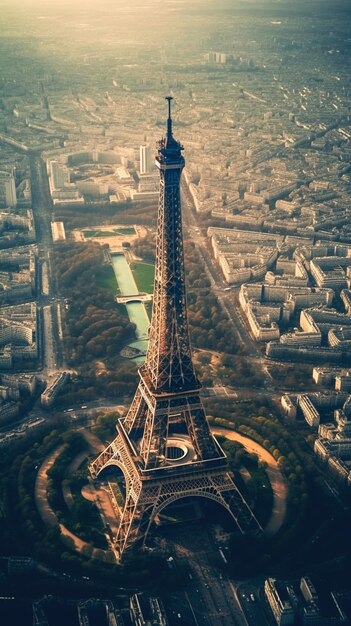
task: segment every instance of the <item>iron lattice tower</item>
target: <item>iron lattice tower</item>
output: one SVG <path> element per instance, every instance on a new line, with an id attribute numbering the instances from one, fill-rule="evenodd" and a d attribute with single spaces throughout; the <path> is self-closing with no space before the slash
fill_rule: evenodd
<path id="1" fill-rule="evenodd" d="M 260 528 L 258 522 L 236 486 L 228 469 L 226 456 L 211 433 L 199 393 L 201 386 L 194 371 L 188 330 L 181 213 L 180 180 L 185 161 L 182 155 L 183 146 L 173 138 L 171 112 L 171 97 L 167 97 L 168 105 L 167 136 L 159 142 L 155 162 L 160 174 L 160 181 L 153 308 L 149 334 L 149 344 L 145 362 L 139 370 L 140 381 L 127 416 L 117 422 L 117 436 L 89 467 L 94 479 L 107 467 L 118 466 L 123 472 L 126 483 L 126 493 L 123 511 L 119 511 L 120 521 L 115 543 L 117 553 L 121 557 L 125 550 L 143 544 L 151 525 L 163 508 L 174 501 L 187 496 L 203 496 L 216 501 L 227 509 L 242 532 L 250 528 Z"/>

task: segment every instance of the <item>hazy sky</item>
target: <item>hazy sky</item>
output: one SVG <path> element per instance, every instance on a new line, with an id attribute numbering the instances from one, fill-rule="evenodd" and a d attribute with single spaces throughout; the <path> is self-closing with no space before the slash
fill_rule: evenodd
<path id="1" fill-rule="evenodd" d="M 177 8 L 211 6 L 244 7 L 249 5 L 252 9 L 266 7 L 272 7 L 297 6 L 301 7 L 308 5 L 325 7 L 342 6 L 346 8 L 350 7 L 350 0 L 216 0 L 216 3 L 212 0 L 133 0 L 100 0 L 97 4 L 96 0 L 61 0 L 57 3 L 52 0 L 1 0 L 1 7 L 14 7 L 14 6 L 30 8 L 45 8 L 53 12 L 59 12 L 67 8 L 74 10 L 80 8 L 84 10 L 90 10 L 94 16 L 99 13 L 102 6 L 106 7 L 109 6 L 117 9 L 128 7 L 141 9 L 162 7 Z"/>

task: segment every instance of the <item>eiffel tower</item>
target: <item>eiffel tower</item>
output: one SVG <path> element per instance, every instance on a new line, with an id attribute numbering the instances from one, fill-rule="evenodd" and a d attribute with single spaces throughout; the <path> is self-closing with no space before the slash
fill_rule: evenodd
<path id="1" fill-rule="evenodd" d="M 185 161 L 182 155 L 183 146 L 173 138 L 171 111 L 172 97 L 168 96 L 167 135 L 159 142 L 155 163 L 159 170 L 160 180 L 153 307 L 146 360 L 139 370 L 140 381 L 127 416 L 117 421 L 117 436 L 89 467 L 94 479 L 106 468 L 116 466 L 123 471 L 126 485 L 125 501 L 114 546 L 119 559 L 129 549 L 143 546 L 150 527 L 164 507 L 184 497 L 195 496 L 208 498 L 222 505 L 230 514 L 241 532 L 260 527 L 250 508 L 239 491 L 229 471 L 225 454 L 211 433 L 200 396 L 201 386 L 194 371 L 188 328 L 181 215 L 180 180 Z"/>

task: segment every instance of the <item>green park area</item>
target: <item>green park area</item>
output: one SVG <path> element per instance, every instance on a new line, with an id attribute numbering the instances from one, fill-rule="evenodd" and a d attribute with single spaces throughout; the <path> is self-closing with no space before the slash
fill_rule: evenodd
<path id="1" fill-rule="evenodd" d="M 134 278 L 138 288 L 139 292 L 151 293 L 153 292 L 154 270 L 154 265 L 149 263 L 141 262 L 134 262 L 131 266 Z M 114 295 L 120 293 L 112 265 L 100 265 L 96 271 L 96 277 L 99 287 L 106 289 Z"/>
<path id="2" fill-rule="evenodd" d="M 153 293 L 154 273 L 154 264 L 150 263 L 142 262 L 135 262 L 131 264 L 131 269 L 133 273 L 135 281 L 137 285 L 139 292 L 149 293 Z"/>
<path id="3" fill-rule="evenodd" d="M 112 265 L 102 265 L 97 268 L 96 273 L 96 279 L 98 284 L 100 288 L 106 289 L 113 294 L 119 294 L 120 292 Z"/>
<path id="4" fill-rule="evenodd" d="M 134 227 L 118 227 L 111 230 L 102 230 L 98 229 L 86 230 L 83 231 L 85 237 L 88 238 L 103 238 L 108 237 L 119 236 L 134 235 L 135 231 Z"/>

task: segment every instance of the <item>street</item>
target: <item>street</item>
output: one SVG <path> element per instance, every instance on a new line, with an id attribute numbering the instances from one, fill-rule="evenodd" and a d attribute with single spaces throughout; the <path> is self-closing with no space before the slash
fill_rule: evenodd
<path id="1" fill-rule="evenodd" d="M 235 589 L 222 564 L 221 557 L 214 537 L 202 518 L 195 521 L 173 527 L 169 530 L 160 531 L 161 537 L 156 541 L 173 554 L 179 563 L 183 563 L 185 568 L 189 570 L 189 582 L 186 588 L 186 596 L 197 626 L 248 626 L 244 616 L 235 596 Z"/>

